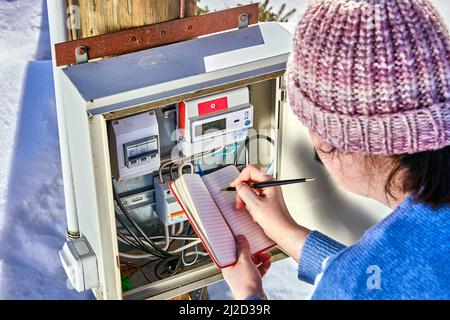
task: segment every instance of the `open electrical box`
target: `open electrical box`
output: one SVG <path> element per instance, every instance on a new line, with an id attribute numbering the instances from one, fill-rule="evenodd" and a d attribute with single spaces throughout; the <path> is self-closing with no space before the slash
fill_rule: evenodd
<path id="1" fill-rule="evenodd" d="M 221 272 L 212 263 L 168 187 L 167 182 L 176 178 L 186 164 L 201 175 L 232 163 L 241 168 L 250 163 L 257 163 L 276 177 L 289 177 L 296 158 L 286 144 L 289 139 L 287 132 L 292 116 L 286 105 L 284 76 L 291 45 L 291 33 L 286 25 L 279 23 L 248 23 L 256 11 L 253 4 L 228 13 L 236 23 L 234 28 L 196 38 L 116 56 L 87 62 L 89 51 L 80 50 L 80 45 L 72 52 L 77 63 L 58 66 L 58 51 L 52 48 L 55 62 L 54 71 L 69 238 L 61 253 L 61 259 L 71 282 L 78 291 L 92 289 L 98 299 L 129 299 L 168 298 L 203 287 L 221 279 Z M 57 1 L 49 1 L 49 10 L 52 44 L 65 43 L 65 6 Z M 273 249 L 274 260 L 286 257 L 279 249 Z M 308 145 L 302 149 L 312 160 L 314 150 Z M 306 169 L 319 170 L 320 165 L 315 163 Z M 286 195 L 288 204 L 296 198 Z M 305 132 L 295 131 L 299 136 L 307 136 Z"/>

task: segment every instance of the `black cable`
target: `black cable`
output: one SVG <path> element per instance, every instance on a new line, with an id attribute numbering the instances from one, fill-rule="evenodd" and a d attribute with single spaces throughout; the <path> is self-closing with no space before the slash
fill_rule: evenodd
<path id="1" fill-rule="evenodd" d="M 145 234 L 126 209 L 121 201 L 114 184 L 115 179 L 113 177 L 113 191 L 114 199 L 123 214 L 131 224 L 142 236 L 152 248 L 148 247 L 133 230 L 122 218 L 120 214 L 116 213 L 116 218 L 126 230 L 134 239 L 137 243 L 134 243 L 118 231 L 118 236 L 131 246 L 137 249 L 149 253 L 161 259 L 159 261 L 154 259 L 146 263 L 145 265 L 156 261 L 154 273 L 158 279 L 163 279 L 163 276 L 158 271 L 162 263 L 167 263 L 165 270 L 172 277 L 182 269 L 182 262 L 181 255 L 173 255 L 160 248 Z M 176 260 L 176 262 L 174 270 L 169 270 L 170 263 L 172 260 Z M 204 256 L 206 257 L 199 258 L 195 264 L 210 258 L 209 256 Z M 172 177 L 172 174 L 174 163 L 170 168 L 169 172 Z M 150 282 L 144 274 L 141 270 L 145 278 Z"/>
<path id="2" fill-rule="evenodd" d="M 150 254 L 163 258 L 166 256 L 161 254 L 157 251 L 152 249 L 151 247 L 147 246 L 133 230 L 128 224 L 123 221 L 121 216 L 118 214 L 116 214 L 116 217 L 122 225 L 135 240 L 140 247 L 141 250 Z"/>
<path id="3" fill-rule="evenodd" d="M 141 250 L 143 249 L 139 247 L 139 245 L 132 241 L 128 239 L 125 235 L 118 231 L 117 234 L 120 239 L 122 239 L 125 244 L 133 247 L 137 249 Z"/>
<path id="4" fill-rule="evenodd" d="M 123 221 L 121 216 L 117 214 L 116 213 L 116 217 L 122 225 L 128 232 L 136 241 L 140 246 L 140 250 L 156 256 L 160 258 L 164 258 L 166 257 L 165 255 L 161 255 L 158 251 L 153 250 L 144 244 L 142 241 L 128 225 Z"/>
<path id="5" fill-rule="evenodd" d="M 152 263 L 161 260 L 159 259 L 155 259 L 148 261 L 140 265 L 141 268 L 143 268 Z"/>
<path id="6" fill-rule="evenodd" d="M 261 135 L 257 134 L 258 135 L 252 135 L 249 139 L 248 135 L 247 138 L 245 140 L 244 146 L 240 148 L 241 149 L 237 152 L 236 152 L 234 160 L 234 164 L 235 166 L 239 165 L 237 163 L 243 151 L 244 150 L 248 149 L 248 146 L 250 142 L 256 139 L 264 139 L 271 143 L 275 148 L 275 141 L 270 137 L 265 135 Z"/>
<path id="7" fill-rule="evenodd" d="M 115 179 L 113 177 L 113 190 L 114 198 L 119 207 L 125 216 L 130 222 L 135 229 L 142 235 L 149 245 L 162 255 L 167 257 L 171 256 L 168 252 L 163 250 L 159 247 L 150 239 L 147 236 L 142 230 L 137 223 L 136 223 L 122 203 L 114 185 L 114 181 Z"/>
<path id="8" fill-rule="evenodd" d="M 136 268 L 137 270 L 137 271 L 130 274 L 130 276 L 134 275 L 138 270 L 141 273 L 148 283 L 151 283 L 151 280 L 150 280 L 142 269 L 142 267 L 134 263 L 128 262 L 123 262 L 123 264 L 131 266 Z"/>
<path id="9" fill-rule="evenodd" d="M 133 242 L 124 235 L 119 232 L 118 231 L 118 236 L 124 241 L 126 245 L 128 245 L 136 249 L 144 252 L 149 253 L 147 249 L 146 248 L 142 248 L 139 244 Z"/>
<path id="10" fill-rule="evenodd" d="M 116 218 L 121 224 L 135 240 L 147 253 L 147 246 L 145 246 L 145 245 L 139 238 L 131 228 L 123 221 L 121 216 L 118 214 L 116 214 Z"/>
<path id="11" fill-rule="evenodd" d="M 166 262 L 167 264 L 165 270 L 169 275 L 168 274 L 169 277 L 173 276 L 178 273 L 181 269 L 183 269 L 182 263 L 181 256 L 174 256 L 163 259 L 162 259 L 155 264 L 154 271 L 155 276 L 160 280 L 165 278 L 159 271 L 160 268 L 162 263 Z M 178 259 L 177 262 L 174 272 L 173 270 L 172 272 L 168 270 L 169 262 L 172 259 Z M 206 260 L 210 260 L 211 259 L 209 255 L 205 255 L 207 256 L 200 257 L 192 266 L 197 264 Z"/>
<path id="12" fill-rule="evenodd" d="M 160 267 L 162 263 L 167 263 L 165 270 L 167 272 L 171 275 L 168 276 L 172 276 L 178 272 L 181 267 L 181 256 L 171 256 L 173 257 L 169 257 L 162 259 L 155 264 L 154 271 L 155 276 L 160 280 L 165 278 L 159 272 Z M 173 272 L 168 272 L 168 268 L 169 264 L 172 259 L 177 260 L 176 262 L 175 269 Z"/>

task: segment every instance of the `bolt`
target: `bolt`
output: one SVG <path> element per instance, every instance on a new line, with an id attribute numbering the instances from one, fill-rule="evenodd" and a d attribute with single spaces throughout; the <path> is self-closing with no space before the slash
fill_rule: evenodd
<path id="1" fill-rule="evenodd" d="M 77 48 L 77 53 L 80 55 L 84 55 L 86 52 L 86 47 L 80 46 Z"/>

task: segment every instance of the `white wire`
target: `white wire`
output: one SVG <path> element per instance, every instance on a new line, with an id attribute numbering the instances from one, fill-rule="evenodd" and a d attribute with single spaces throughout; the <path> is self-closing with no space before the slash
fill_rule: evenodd
<path id="1" fill-rule="evenodd" d="M 200 239 L 197 237 L 192 237 L 178 236 L 169 236 L 169 239 L 172 240 L 193 240 L 191 241 Z M 160 239 L 165 239 L 165 236 L 151 236 L 153 237 L 149 237 L 149 239 L 153 240 Z M 130 236 L 124 234 L 122 235 L 128 239 L 134 240 L 134 238 Z M 140 237 L 140 238 L 144 239 L 141 237 Z"/>
<path id="2" fill-rule="evenodd" d="M 170 254 L 174 254 L 201 243 L 202 242 L 198 239 L 199 240 L 191 240 L 193 241 L 183 246 L 173 250 L 167 252 Z M 124 240 L 120 238 L 118 238 L 119 241 L 126 244 L 130 244 Z M 156 242 L 157 245 L 164 243 L 162 242 Z M 146 242 L 146 240 L 142 239 L 143 242 Z M 125 237 L 128 239 L 128 238 L 126 235 Z M 149 255 L 152 256 L 154 255 Z"/>
<path id="3" fill-rule="evenodd" d="M 130 254 L 119 252 L 119 256 L 124 258 L 133 259 L 145 259 L 153 257 L 155 257 L 151 254 L 146 254 L 136 255 Z"/>
<path id="4" fill-rule="evenodd" d="M 153 255 L 149 254 L 143 254 L 139 255 L 135 254 L 130 254 L 119 252 L 119 256 L 124 258 L 131 259 L 145 259 L 149 258 L 154 257 Z M 208 252 L 198 252 L 198 255 L 205 256 L 209 255 L 206 253 Z M 190 253 L 186 253 L 185 256 L 190 256 L 196 254 L 196 252 L 188 252 Z"/>
<path id="5" fill-rule="evenodd" d="M 131 254 L 119 252 L 119 256 L 130 259 L 145 259 L 150 258 L 155 256 L 151 254 Z M 206 252 L 197 252 L 197 254 L 202 256 L 206 256 L 209 254 Z M 188 252 L 190 253 L 186 253 L 185 256 L 188 256 L 196 254 L 196 252 Z M 175 249 L 173 253 L 175 253 L 180 252 L 176 250 Z M 193 245 L 197 244 L 199 243 L 196 243 Z"/>
<path id="6" fill-rule="evenodd" d="M 178 159 L 172 160 L 173 159 L 168 159 L 164 161 L 163 162 L 159 169 L 159 173 L 160 183 L 164 183 L 163 175 L 162 173 L 165 168 L 169 165 L 174 164 L 172 163 L 177 164 L 179 165 L 187 160 L 192 161 L 198 160 L 209 156 L 213 154 L 219 153 L 224 151 L 225 147 L 221 147 L 220 149 L 216 150 L 215 149 L 211 150 L 206 153 L 198 154 L 191 156 L 183 157 Z"/>
<path id="7" fill-rule="evenodd" d="M 180 177 L 183 173 L 183 171 L 184 167 L 188 166 L 191 170 L 192 175 L 194 172 L 195 174 L 195 169 L 193 164 L 190 162 L 184 162 L 180 165 L 179 163 L 178 168 L 178 176 Z"/>
<path id="8" fill-rule="evenodd" d="M 175 162 L 171 161 L 171 160 L 166 163 L 160 166 L 159 171 L 159 175 L 160 183 L 165 183 L 162 172 L 163 172 L 163 171 L 167 166 L 172 164 L 173 163 Z"/>
<path id="9" fill-rule="evenodd" d="M 193 241 L 189 243 L 188 244 L 178 248 L 172 251 L 169 251 L 169 253 L 174 254 L 172 253 L 177 253 L 191 247 L 201 243 L 201 241 L 199 240 L 195 240 L 197 241 Z"/>
<path id="10" fill-rule="evenodd" d="M 166 251 L 168 250 L 170 244 L 170 240 L 169 229 L 168 225 L 165 225 L 164 229 L 165 235 L 165 244 L 163 250 Z"/>
<path id="11" fill-rule="evenodd" d="M 179 229 L 178 231 L 174 233 L 176 236 L 180 236 L 183 233 L 185 224 L 183 220 L 182 222 L 179 223 Z"/>
<path id="12" fill-rule="evenodd" d="M 199 255 L 199 253 L 197 247 L 196 247 L 194 252 L 196 256 L 194 260 L 188 263 L 185 261 L 185 257 L 189 255 L 187 253 L 186 255 L 184 251 L 183 250 L 181 256 L 182 262 L 184 266 L 189 266 L 193 265 L 197 262 Z"/>
<path id="13" fill-rule="evenodd" d="M 196 258 L 191 262 L 187 263 L 185 260 L 185 257 L 189 255 L 187 254 L 183 254 L 182 257 L 182 262 L 184 266 L 189 266 L 194 265 L 197 261 L 199 256 L 198 252 L 193 252 L 191 253 L 196 254 Z"/>

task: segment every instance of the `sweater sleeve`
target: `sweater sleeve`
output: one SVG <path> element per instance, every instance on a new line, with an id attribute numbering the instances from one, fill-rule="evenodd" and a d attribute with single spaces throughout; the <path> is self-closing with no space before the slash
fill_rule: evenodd
<path id="1" fill-rule="evenodd" d="M 266 298 L 263 298 L 259 296 L 252 296 L 248 297 L 244 300 L 253 301 L 266 300 Z"/>
<path id="2" fill-rule="evenodd" d="M 347 247 L 340 243 L 317 231 L 312 231 L 306 239 L 301 252 L 298 270 L 298 278 L 303 281 L 313 284 L 317 275 L 322 272 L 322 262 L 327 258 L 338 253 Z"/>

